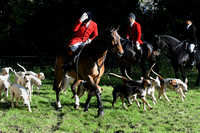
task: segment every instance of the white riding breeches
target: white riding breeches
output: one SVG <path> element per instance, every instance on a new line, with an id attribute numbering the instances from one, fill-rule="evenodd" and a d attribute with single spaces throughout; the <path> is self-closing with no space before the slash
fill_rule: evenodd
<path id="1" fill-rule="evenodd" d="M 78 42 L 78 43 L 71 45 L 69 45 L 69 46 L 74 53 L 78 48 L 80 45 L 85 45 L 85 43 L 83 42 Z"/>
<path id="2" fill-rule="evenodd" d="M 140 44 L 138 42 L 136 45 L 136 49 L 139 50 L 141 49 Z"/>
<path id="3" fill-rule="evenodd" d="M 195 46 L 194 44 L 189 44 L 189 47 L 188 48 L 190 53 L 193 53 Z"/>

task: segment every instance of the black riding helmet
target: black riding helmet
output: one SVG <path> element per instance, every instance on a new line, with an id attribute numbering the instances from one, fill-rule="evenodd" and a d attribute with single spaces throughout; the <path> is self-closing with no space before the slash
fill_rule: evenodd
<path id="1" fill-rule="evenodd" d="M 186 19 L 186 21 L 193 21 L 191 16 L 187 16 Z"/>

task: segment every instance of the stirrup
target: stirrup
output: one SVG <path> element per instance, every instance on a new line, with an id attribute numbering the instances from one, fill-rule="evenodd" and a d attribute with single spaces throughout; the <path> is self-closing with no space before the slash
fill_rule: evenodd
<path id="1" fill-rule="evenodd" d="M 70 62 L 64 64 L 62 67 L 62 69 L 64 69 L 66 71 L 70 70 L 71 66 L 73 65 L 72 61 L 68 61 Z"/>

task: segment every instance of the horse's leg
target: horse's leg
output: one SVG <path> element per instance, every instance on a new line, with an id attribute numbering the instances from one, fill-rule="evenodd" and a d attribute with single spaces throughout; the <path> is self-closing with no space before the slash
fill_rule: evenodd
<path id="1" fill-rule="evenodd" d="M 86 80 L 87 82 L 90 86 L 93 91 L 94 89 L 95 94 L 97 98 L 98 113 L 98 116 L 103 116 L 104 114 L 103 110 L 103 106 L 100 93 L 97 86 L 94 81 L 93 77 L 92 76 L 88 76 L 88 79 Z"/>
<path id="2" fill-rule="evenodd" d="M 60 88 L 55 78 L 54 83 L 53 90 L 55 90 L 56 94 L 57 108 L 61 108 L 62 106 L 59 99 Z"/>
<path id="3" fill-rule="evenodd" d="M 146 71 L 145 62 L 143 61 L 141 62 L 140 63 L 140 67 L 142 71 L 142 77 L 146 77 Z"/>
<path id="4" fill-rule="evenodd" d="M 54 69 L 54 74 L 55 78 L 54 80 L 53 89 L 56 93 L 56 95 L 57 107 L 60 108 L 62 107 L 59 99 L 59 95 L 61 88 L 62 80 L 65 74 L 65 73 L 62 68 L 63 63 L 65 59 L 65 56 L 62 55 L 62 53 L 56 57 L 56 59 Z"/>
<path id="5" fill-rule="evenodd" d="M 73 95 L 74 98 L 75 96 L 75 103 L 74 107 L 77 111 L 78 110 L 80 105 L 79 100 L 79 98 L 77 94 L 76 93 L 76 88 L 81 81 L 82 80 L 74 80 L 73 85 L 72 83 L 71 88 Z"/>
<path id="6" fill-rule="evenodd" d="M 126 62 L 125 64 L 120 64 L 120 69 L 122 76 L 126 77 L 125 70 L 127 72 L 128 76 L 131 76 L 131 65 L 130 67 L 131 64 Z"/>
<path id="7" fill-rule="evenodd" d="M 124 76 L 126 76 L 125 73 L 125 67 L 124 66 L 120 66 L 120 69 L 122 76 L 126 77 Z"/>
<path id="8" fill-rule="evenodd" d="M 172 66 L 174 70 L 175 76 L 175 78 L 178 78 L 178 71 L 179 65 L 177 65 L 177 63 L 172 62 Z"/>
<path id="9" fill-rule="evenodd" d="M 184 66 L 182 63 L 180 66 L 180 68 L 182 76 L 184 82 L 188 81 L 187 80 L 185 73 Z"/>
<path id="10" fill-rule="evenodd" d="M 198 70 L 198 77 L 196 81 L 195 86 L 198 86 L 200 81 L 200 65 L 197 65 L 196 67 Z"/>
<path id="11" fill-rule="evenodd" d="M 131 66 L 130 65 L 126 68 L 128 76 L 131 77 Z"/>
<path id="12" fill-rule="evenodd" d="M 53 90 L 55 90 L 56 94 L 57 107 L 60 108 L 62 107 L 61 102 L 60 104 L 59 96 L 61 89 L 62 80 L 64 76 L 64 71 L 63 71 L 60 69 L 55 69 L 55 73 L 53 74 L 55 74 L 55 78 L 53 86 Z"/>
<path id="13" fill-rule="evenodd" d="M 89 105 L 92 95 L 93 91 L 89 91 L 89 93 L 85 104 L 85 108 L 84 111 L 87 112 L 88 112 Z"/>

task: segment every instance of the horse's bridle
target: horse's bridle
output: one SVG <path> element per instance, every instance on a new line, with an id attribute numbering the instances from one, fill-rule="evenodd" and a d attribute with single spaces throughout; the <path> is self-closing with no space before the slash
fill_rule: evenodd
<path id="1" fill-rule="evenodd" d="M 161 44 L 162 42 L 163 46 L 164 49 L 165 46 L 168 47 L 167 43 L 161 39 L 160 35 L 158 39 L 158 47 L 160 49 L 156 49 L 160 51 L 161 49 L 159 47 Z"/>

